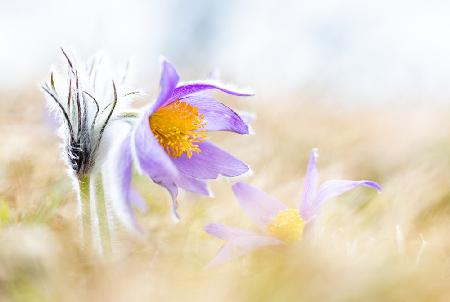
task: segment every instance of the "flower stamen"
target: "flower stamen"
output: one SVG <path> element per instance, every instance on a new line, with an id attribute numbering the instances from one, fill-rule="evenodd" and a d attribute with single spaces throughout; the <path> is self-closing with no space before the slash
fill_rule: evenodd
<path id="1" fill-rule="evenodd" d="M 300 239 L 302 235 L 305 224 L 298 211 L 298 209 L 290 208 L 289 209 L 283 210 L 277 213 L 277 215 L 272 218 L 267 228 L 268 234 L 273 236 L 283 241 L 292 242 Z"/>
<path id="2" fill-rule="evenodd" d="M 150 128 L 160 144 L 170 156 L 176 158 L 182 156 L 185 152 L 188 158 L 192 157 L 193 153 L 200 153 L 201 151 L 197 143 L 203 142 L 206 139 L 204 115 L 198 112 L 198 108 L 183 101 L 177 100 L 167 105 L 160 108 L 149 117 Z"/>

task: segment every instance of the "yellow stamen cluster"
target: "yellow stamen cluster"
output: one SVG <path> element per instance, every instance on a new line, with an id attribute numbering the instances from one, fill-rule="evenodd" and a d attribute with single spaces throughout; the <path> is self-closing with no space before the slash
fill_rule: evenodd
<path id="1" fill-rule="evenodd" d="M 194 153 L 200 153 L 200 148 L 196 143 L 203 142 L 206 138 L 204 116 L 198 112 L 198 108 L 180 100 L 176 100 L 168 105 L 160 108 L 149 117 L 150 128 L 161 145 L 169 155 L 176 158 L 186 153 L 189 159 Z"/>
<path id="2" fill-rule="evenodd" d="M 304 225 L 305 225 L 304 221 L 300 216 L 298 209 L 289 208 L 285 210 L 281 211 L 275 216 L 272 219 L 269 225 L 268 224 L 267 232 L 271 235 L 281 240 L 289 242 L 295 241 L 300 239 L 303 233 Z"/>

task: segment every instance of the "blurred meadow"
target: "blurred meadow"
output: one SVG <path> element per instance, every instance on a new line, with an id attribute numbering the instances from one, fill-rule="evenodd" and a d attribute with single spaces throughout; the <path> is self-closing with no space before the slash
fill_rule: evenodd
<path id="1" fill-rule="evenodd" d="M 149 2 L 132 1 L 122 12 L 118 1 L 96 3 L 87 13 L 89 22 L 77 28 L 77 20 L 63 18 L 82 12 L 87 0 L 63 9 L 54 1 L 44 1 L 45 10 L 30 3 L 30 11 L 19 12 L 17 4 L 1 3 L 3 21 L 32 19 L 19 27 L 2 29 L 11 40 L 0 53 L 3 69 L 0 90 L 0 130 L 2 141 L 0 152 L 0 301 L 402 301 L 450 301 L 450 95 L 447 83 L 450 63 L 444 53 L 450 46 L 444 35 L 450 6 L 437 1 L 429 6 L 421 2 L 398 1 L 385 11 L 388 1 L 368 4 L 372 12 L 365 12 L 356 1 L 348 1 L 339 9 L 336 1 L 324 1 L 320 4 L 286 2 L 284 8 L 265 0 L 252 12 L 253 1 L 244 4 L 232 1 L 227 5 L 196 1 L 190 6 L 181 1 Z M 214 222 L 251 229 L 256 229 L 240 208 L 229 186 L 237 179 L 220 179 L 210 182 L 214 198 L 204 197 L 182 191 L 179 197 L 180 223 L 175 224 L 170 217 L 170 198 L 163 188 L 136 174 L 136 187 L 149 205 L 149 212 L 137 214 L 145 235 L 138 237 L 117 226 L 117 235 L 114 239 L 115 255 L 104 258 L 81 248 L 75 195 L 60 154 L 60 142 L 55 133 L 55 122 L 47 112 L 44 98 L 38 86 L 47 74 L 50 65 L 60 62 L 57 46 L 67 45 L 78 49 L 83 58 L 102 47 L 122 64 L 129 55 L 135 55 L 135 82 L 149 94 L 136 99 L 136 104 L 144 104 L 157 96 L 158 78 L 158 55 L 163 54 L 180 66 L 183 80 L 202 78 L 216 67 L 221 70 L 223 80 L 255 88 L 256 96 L 244 99 L 217 94 L 218 99 L 238 110 L 255 113 L 254 135 L 243 136 L 227 133 L 213 133 L 210 138 L 251 166 L 253 174 L 238 179 L 254 185 L 293 207 L 298 207 L 309 151 L 319 147 L 319 179 L 370 179 L 378 182 L 383 188 L 381 195 L 367 188 L 359 188 L 327 203 L 315 225 L 314 236 L 296 244 L 262 249 L 209 269 L 204 268 L 224 243 L 202 231 L 205 224 Z M 24 46 L 17 41 L 34 35 L 36 52 L 23 57 Z M 52 35 L 40 30 L 56 30 L 52 19 L 67 27 L 67 32 Z M 158 32 L 144 16 L 146 12 L 163 23 Z M 372 29 L 373 42 L 360 32 L 359 25 Z M 123 18 L 123 28 L 108 19 L 108 13 Z M 263 21 L 275 7 L 275 13 L 269 17 L 276 30 Z M 47 21 L 32 29 L 33 18 Z M 423 25 L 405 26 L 402 22 L 416 21 Z M 285 27 L 290 29 L 290 36 L 278 35 Z M 435 37 L 432 44 L 425 40 L 427 36 Z M 284 12 L 293 18 L 283 18 Z"/>

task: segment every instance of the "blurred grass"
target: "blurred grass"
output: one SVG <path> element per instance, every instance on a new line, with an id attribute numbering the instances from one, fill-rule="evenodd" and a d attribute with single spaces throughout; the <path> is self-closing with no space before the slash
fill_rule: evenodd
<path id="1" fill-rule="evenodd" d="M 41 96 L 35 91 L 21 95 L 2 95 L 0 99 L 0 124 L 3 144 L 0 153 L 0 301 L 253 301 L 448 301 L 450 294 L 450 167 L 450 110 L 447 105 L 410 103 L 353 105 L 349 103 L 329 103 L 293 96 L 280 99 L 244 101 L 227 100 L 239 109 L 256 112 L 258 117 L 254 124 L 256 135 L 243 137 L 227 133 L 213 134 L 212 139 L 250 164 L 255 174 L 245 180 L 279 198 L 291 206 L 298 205 L 308 152 L 314 147 L 320 148 L 319 171 L 322 180 L 337 178 L 376 180 L 383 186 L 383 194 L 378 194 L 366 189 L 358 189 L 327 204 L 317 222 L 315 236 L 310 242 L 303 242 L 290 246 L 265 249 L 206 271 L 204 266 L 220 248 L 222 242 L 205 234 L 202 229 L 206 223 L 216 222 L 251 228 L 255 228 L 241 211 L 230 189 L 230 180 L 220 179 L 211 183 L 215 199 L 203 197 L 183 192 L 180 197 L 181 222 L 175 226 L 170 219 L 169 199 L 165 191 L 142 177 L 135 176 L 136 187 L 149 203 L 149 212 L 138 216 L 145 230 L 145 238 L 137 238 L 120 230 L 116 243 L 121 253 L 110 259 L 102 259 L 80 250 L 75 198 L 58 151 L 59 142 L 54 133 L 52 121 L 45 112 Z"/>

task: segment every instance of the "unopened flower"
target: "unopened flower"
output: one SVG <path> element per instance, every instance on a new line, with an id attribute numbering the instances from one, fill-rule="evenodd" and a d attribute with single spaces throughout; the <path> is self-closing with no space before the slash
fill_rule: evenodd
<path id="1" fill-rule="evenodd" d="M 61 122 L 60 133 L 64 143 L 65 157 L 71 172 L 78 178 L 90 173 L 98 161 L 100 146 L 103 141 L 104 133 L 111 121 L 114 117 L 118 102 L 118 92 L 115 84 L 110 78 L 107 82 L 98 79 L 102 71 L 99 65 L 99 60 L 94 57 L 89 64 L 84 65 L 69 57 L 63 49 L 62 51 L 67 63 L 67 69 L 62 73 L 51 73 L 49 82 L 43 83 L 42 88 L 47 96 L 51 108 L 54 108 Z"/>
<path id="2" fill-rule="evenodd" d="M 205 195 L 209 195 L 207 180 L 216 178 L 220 175 L 231 177 L 240 175 L 250 170 L 246 164 L 224 151 L 208 140 L 208 132 L 213 131 L 229 131 L 241 134 L 248 134 L 249 130 L 247 125 L 239 115 L 230 108 L 216 100 L 204 92 L 212 90 L 217 90 L 236 96 L 250 96 L 250 93 L 235 90 L 213 81 L 206 81 L 180 82 L 176 69 L 165 59 L 162 63 L 162 73 L 160 83 L 160 93 L 156 101 L 141 112 L 139 119 L 135 122 L 130 134 L 124 138 L 122 144 L 115 153 L 116 160 L 112 160 L 116 184 L 115 205 L 121 208 L 122 221 L 131 227 L 136 228 L 131 205 L 139 197 L 130 189 L 132 160 L 134 161 L 139 172 L 148 176 L 156 183 L 166 188 L 171 195 L 173 213 L 177 217 L 176 208 L 178 188 Z"/>
<path id="3" fill-rule="evenodd" d="M 108 71 L 108 67 L 100 64 L 100 57 L 94 57 L 89 64 L 85 65 L 79 62 L 62 50 L 67 64 L 63 72 L 51 72 L 50 80 L 42 85 L 50 105 L 56 112 L 60 122 L 60 135 L 63 141 L 63 157 L 67 164 L 69 173 L 73 180 L 74 188 L 77 193 L 82 230 L 85 246 L 102 245 L 98 249 L 104 253 L 111 249 L 111 215 L 108 210 L 104 196 L 101 168 L 113 144 L 113 139 L 105 139 L 107 133 L 116 122 L 121 119 L 121 114 L 117 112 L 124 98 L 136 92 L 125 93 L 117 88 Z"/>
<path id="4" fill-rule="evenodd" d="M 289 207 L 258 189 L 240 182 L 233 185 L 233 191 L 245 213 L 258 225 L 260 230 L 258 233 L 218 224 L 209 224 L 205 226 L 205 231 L 214 236 L 226 242 L 217 256 L 211 261 L 210 266 L 231 258 L 236 253 L 241 255 L 264 246 L 275 245 L 301 240 L 305 225 L 313 221 L 319 213 L 321 208 L 329 199 L 340 195 L 356 187 L 365 186 L 381 191 L 380 187 L 376 182 L 365 180 L 356 181 L 346 180 L 332 180 L 324 182 L 317 190 L 318 175 L 316 167 L 316 160 L 319 152 L 315 149 L 311 152 L 305 178 L 304 191 L 299 209 Z"/>

